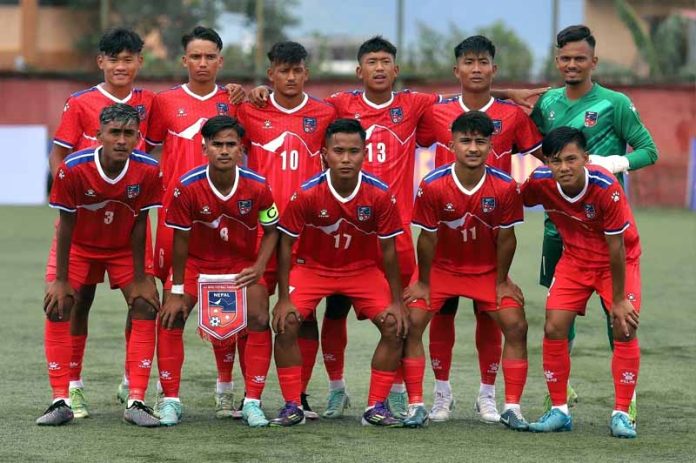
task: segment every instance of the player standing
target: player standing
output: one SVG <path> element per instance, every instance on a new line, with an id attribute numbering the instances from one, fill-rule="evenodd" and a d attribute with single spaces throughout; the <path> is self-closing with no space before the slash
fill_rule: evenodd
<path id="1" fill-rule="evenodd" d="M 551 90 L 538 99 L 531 116 L 544 136 L 555 128 L 563 126 L 573 127 L 583 132 L 587 140 L 587 150 L 590 154 L 590 161 L 605 168 L 615 175 L 623 186 L 625 172 L 642 168 L 655 163 L 658 155 L 653 139 L 641 121 L 635 107 L 628 97 L 621 93 L 607 89 L 592 81 L 592 73 L 598 61 L 595 51 L 596 41 L 589 28 L 583 25 L 574 25 L 566 28 L 557 34 L 557 47 L 556 66 L 564 80 L 565 86 Z M 561 255 L 563 244 L 552 222 L 547 217 L 545 224 L 539 282 L 544 286 L 549 287 L 553 278 L 555 267 Z M 609 339 L 612 344 L 612 333 L 610 311 L 604 306 Z M 574 323 L 569 332 L 569 349 L 572 349 L 575 334 Z M 636 405 L 634 396 L 631 406 L 631 417 L 635 421 Z M 577 395 L 569 388 L 569 399 L 577 400 Z M 633 151 L 627 154 L 627 146 L 631 146 Z M 547 409 L 551 406 L 547 397 Z"/>
<path id="2" fill-rule="evenodd" d="M 488 165 L 508 174 L 511 170 L 511 161 L 513 153 L 530 154 L 540 158 L 541 135 L 532 121 L 519 106 L 496 99 L 491 95 L 491 85 L 497 69 L 495 62 L 495 45 L 484 36 L 470 36 L 454 48 L 456 62 L 454 73 L 461 84 L 461 95 L 434 105 L 425 112 L 418 130 L 418 145 L 425 146 L 436 144 L 435 167 L 451 163 L 455 157 L 449 146 L 452 139 L 451 124 L 459 115 L 474 110 L 485 112 L 492 120 L 494 130 L 491 141 L 491 152 L 486 161 Z M 454 404 L 454 400 L 449 379 L 455 336 L 454 317 L 457 311 L 458 297 L 447 299 L 439 312 L 434 315 L 430 327 L 430 343 L 429 348 L 432 366 L 435 376 L 435 397 L 430 417 L 434 421 L 447 421 Z M 502 350 L 502 334 L 495 320 L 474 306 L 476 321 L 476 341 L 481 379 L 479 391 L 475 406 L 481 420 L 490 423 L 496 423 L 500 420 L 495 397 L 495 381 L 499 367 Z"/>
<path id="3" fill-rule="evenodd" d="M 139 35 L 128 29 L 116 28 L 105 33 L 100 39 L 96 65 L 103 71 L 104 81 L 96 86 L 75 93 L 68 98 L 64 107 L 60 122 L 55 134 L 49 160 L 51 174 L 54 178 L 58 168 L 68 154 L 98 146 L 97 132 L 100 128 L 99 115 L 104 108 L 115 103 L 128 104 L 136 109 L 140 118 L 138 149 L 145 150 L 144 138 L 147 128 L 154 92 L 133 87 L 134 81 L 143 63 L 142 50 L 143 42 Z M 80 287 L 80 293 L 71 311 L 71 338 L 72 352 L 70 362 L 70 397 L 75 418 L 83 418 L 89 415 L 81 373 L 88 332 L 88 318 L 97 285 L 85 284 Z M 56 240 L 54 236 L 49 256 L 46 271 L 46 282 L 52 282 L 56 274 Z M 123 379 L 116 395 L 123 404 L 128 398 L 128 381 L 126 364 Z M 147 233 L 146 270 L 152 269 L 152 257 L 149 227 Z M 126 351 L 131 330 L 130 319 L 127 317 L 125 331 Z"/>
<path id="4" fill-rule="evenodd" d="M 309 180 L 295 193 L 282 216 L 279 228 L 282 232 L 278 261 L 279 299 L 273 312 L 273 325 L 276 332 L 275 357 L 281 389 L 286 405 L 271 425 L 290 426 L 304 422 L 304 414 L 300 405 L 302 358 L 297 342 L 301 319 L 312 314 L 321 299 L 334 293 L 349 297 L 360 315 L 371 320 L 380 331 L 381 337 L 373 357 L 368 407 L 363 416 L 363 424 L 392 427 L 402 426 L 387 408 L 385 402 L 399 365 L 403 346 L 402 336 L 407 334 L 407 312 L 401 300 L 401 284 L 394 237 L 402 231 L 395 198 L 384 183 L 360 169 L 366 153 L 365 143 L 366 133 L 356 119 L 337 119 L 327 129 L 323 157 L 328 169 Z M 377 248 L 381 248 L 383 271 L 378 260 Z M 299 244 L 293 257 L 292 246 L 299 237 Z"/>
<path id="5" fill-rule="evenodd" d="M 335 117 L 335 111 L 333 107 L 304 93 L 304 85 L 310 76 L 307 64 L 308 53 L 301 44 L 294 42 L 280 42 L 273 45 L 268 54 L 270 64 L 267 74 L 274 91 L 263 108 L 247 103 L 239 105 L 238 118 L 247 129 L 245 140 L 247 147 L 248 165 L 266 178 L 273 191 L 278 208 L 282 213 L 292 194 L 304 181 L 321 171 L 320 151 L 323 144 L 326 127 Z M 302 356 L 311 366 L 303 371 L 303 380 L 308 381 L 317 355 L 318 343 L 316 336 L 312 339 L 299 338 Z M 276 282 L 276 267 L 274 258 L 269 265 L 265 277 L 272 293 Z M 307 418 L 318 418 L 317 414 L 305 405 Z M 268 345 L 270 356 L 271 336 L 269 331 L 267 338 L 262 341 Z M 301 398 L 306 405 L 306 395 Z"/>
<path id="6" fill-rule="evenodd" d="M 236 107 L 229 104 L 228 90 L 216 83 L 217 75 L 223 64 L 222 50 L 223 44 L 217 32 L 212 29 L 199 26 L 182 37 L 183 54 L 182 63 L 188 72 L 188 82 L 156 95 L 148 129 L 147 142 L 152 147 L 163 145 L 160 161 L 166 191 L 164 208 L 159 211 L 154 259 L 157 277 L 164 283 L 169 275 L 171 267 L 173 230 L 165 225 L 166 210 L 171 199 L 171 191 L 178 180 L 183 174 L 207 162 L 202 149 L 201 128 L 208 118 L 218 115 L 234 115 Z M 215 392 L 216 416 L 223 419 L 234 414 L 232 370 L 235 354 L 235 344 L 217 342 L 211 340 L 218 373 Z M 172 350 L 182 341 L 177 337 L 181 330 L 160 330 L 157 355 L 172 356 Z M 244 366 L 242 350 L 240 346 L 240 364 Z M 168 291 L 164 291 L 164 299 L 168 298 Z"/>
<path id="7" fill-rule="evenodd" d="M 48 285 L 43 303 L 46 314 L 45 331 L 45 347 L 50 381 L 53 392 L 53 403 L 37 421 L 38 425 L 61 425 L 73 419 L 73 412 L 70 408 L 69 387 L 71 349 L 70 314 L 83 285 L 93 285 L 102 282 L 106 270 L 112 288 L 120 288 L 128 304 L 132 328 L 127 355 L 127 367 L 130 386 L 124 420 L 142 426 L 159 426 L 159 420 L 144 403 L 155 348 L 156 310 L 160 307 L 154 280 L 146 277 L 146 230 L 149 209 L 161 206 L 162 188 L 157 161 L 142 152 L 134 151 L 139 139 L 140 115 L 136 109 L 125 104 L 116 104 L 101 111 L 100 126 L 96 133 L 100 146 L 69 155 L 58 169 L 51 193 L 50 206 L 61 210 L 57 236 L 55 280 Z"/>
<path id="8" fill-rule="evenodd" d="M 452 296 L 464 296 L 473 299 L 476 311 L 494 320 L 506 336 L 502 364 L 505 381 L 505 408 L 499 421 L 514 430 L 526 430 L 528 425 L 520 411 L 520 400 L 526 380 L 528 367 L 526 346 L 527 324 L 524 314 L 522 292 L 509 278 L 508 274 L 516 248 L 515 225 L 523 222 L 523 207 L 516 182 L 507 174 L 486 164 L 486 158 L 495 153 L 491 146 L 495 125 L 484 112 L 470 111 L 456 118 L 452 125 L 452 140 L 449 147 L 456 160 L 433 171 L 422 180 L 415 202 L 413 224 L 421 229 L 418 241 L 419 278 L 403 293 L 407 302 L 414 300 L 410 312 L 411 328 L 405 345 L 404 364 L 419 363 L 419 372 L 405 376 L 409 397 L 409 416 L 403 423 L 409 427 L 421 427 L 427 422 L 428 414 L 423 403 L 423 379 L 425 363 L 422 335 L 433 314 Z"/>
<path id="9" fill-rule="evenodd" d="M 573 428 L 567 402 L 567 383 L 570 372 L 570 357 L 568 349 L 568 332 L 577 315 L 584 315 L 588 299 L 596 291 L 611 314 L 614 344 L 611 368 L 615 392 L 615 403 L 610 424 L 611 434 L 616 437 L 636 438 L 635 424 L 630 421 L 628 411 L 639 373 L 640 351 L 636 333 L 641 302 L 641 292 L 639 259 L 641 250 L 637 229 L 624 192 L 616 178 L 606 169 L 590 164 L 586 138 L 582 131 L 569 127 L 561 127 L 553 130 L 545 137 L 542 148 L 548 166 L 536 168 L 523 187 L 524 204 L 528 206 L 542 205 L 559 232 L 563 242 L 563 249 L 547 296 L 543 348 L 543 369 L 553 407 L 536 422 L 530 424 L 530 430 L 537 432 L 569 431 Z"/>
<path id="10" fill-rule="evenodd" d="M 165 397 L 160 408 L 160 423 L 170 426 L 177 424 L 181 418 L 182 408 L 178 393 L 184 354 L 182 334 L 185 321 L 198 300 L 198 278 L 200 274 L 224 275 L 235 274 L 234 283 L 241 288 L 246 288 L 248 307 L 248 343 L 245 352 L 246 373 L 245 378 L 246 396 L 243 409 L 245 419 L 251 427 L 267 426 L 268 422 L 260 408 L 260 400 L 270 362 L 270 346 L 255 342 L 255 337 L 266 337 L 269 329 L 268 291 L 262 278 L 267 263 L 276 248 L 278 237 L 275 225 L 279 217 L 269 188 L 264 178 L 252 171 L 241 167 L 243 159 L 242 139 L 244 130 L 237 121 L 227 116 L 215 116 L 203 124 L 201 133 L 205 142 L 204 150 L 209 162 L 185 174 L 173 188 L 170 206 L 167 212 L 166 225 L 174 230 L 172 278 L 164 286 L 170 292 L 160 312 L 161 333 L 168 337 L 167 351 L 160 350 L 158 358 L 161 382 Z M 259 225 L 263 230 L 263 237 L 257 254 L 256 243 Z"/>

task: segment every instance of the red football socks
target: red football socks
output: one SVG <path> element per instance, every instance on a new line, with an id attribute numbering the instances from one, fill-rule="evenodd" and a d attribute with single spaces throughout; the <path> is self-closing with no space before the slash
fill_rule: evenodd
<path id="1" fill-rule="evenodd" d="M 628 412 L 629 407 L 637 382 L 640 364 L 640 351 L 638 339 L 634 339 L 628 342 L 614 341 L 614 348 L 611 366 L 614 381 L 615 395 L 615 405 L 613 409 L 621 411 Z"/>
<path id="2" fill-rule="evenodd" d="M 53 322 L 46 319 L 44 332 L 45 354 L 47 362 L 49 380 L 52 390 L 54 399 L 59 398 L 69 398 L 69 391 L 70 371 L 69 367 L 71 356 L 71 346 L 70 321 L 58 322 Z"/>
<path id="3" fill-rule="evenodd" d="M 129 399 L 144 401 L 145 395 L 149 380 L 155 350 L 156 338 L 156 320 L 145 320 L 133 319 L 131 323 L 131 334 L 127 353 L 128 365 L 127 369 L 130 387 L 129 390 Z"/>
<path id="4" fill-rule="evenodd" d="M 70 381 L 76 381 L 80 380 L 83 360 L 86 345 L 87 335 L 71 335 L 71 344 L 70 375 Z"/>
<path id="5" fill-rule="evenodd" d="M 502 333 L 496 322 L 489 316 L 482 312 L 476 312 L 476 328 L 475 333 L 476 345 L 478 353 L 478 359 L 481 377 L 481 383 L 489 385 L 494 385 L 499 367 L 502 350 Z"/>
<path id="6" fill-rule="evenodd" d="M 270 365 L 272 348 L 271 333 L 269 329 L 260 332 L 248 331 L 245 353 L 245 376 L 246 398 L 260 400 L 263 390 L 265 386 L 266 378 Z"/>
<path id="7" fill-rule="evenodd" d="M 383 371 L 372 368 L 369 390 L 368 401 L 368 406 L 370 407 L 374 406 L 377 402 L 383 402 L 385 401 L 394 382 L 395 371 Z"/>
<path id="8" fill-rule="evenodd" d="M 432 367 L 436 379 L 442 381 L 448 381 L 452 362 L 452 353 L 455 341 L 455 330 L 454 319 L 455 315 L 451 314 L 441 314 L 437 313 L 432 319 L 430 325 L 430 338 L 429 349 Z"/>
<path id="9" fill-rule="evenodd" d="M 179 396 L 179 390 L 182 366 L 184 361 L 183 329 L 165 329 L 158 323 L 157 340 L 157 354 L 159 374 L 159 380 L 165 397 L 176 398 Z"/>
<path id="10" fill-rule="evenodd" d="M 424 355 L 419 357 L 409 358 L 403 358 L 402 361 L 403 376 L 409 399 L 409 404 L 423 403 L 423 382 L 425 370 L 425 359 Z"/>
<path id="11" fill-rule="evenodd" d="M 124 330 L 125 344 L 125 353 L 126 353 L 124 361 L 124 374 L 128 379 L 128 351 L 130 339 L 131 332 L 131 328 L 125 328 Z"/>
<path id="12" fill-rule="evenodd" d="M 227 340 L 225 343 L 211 338 L 211 342 L 215 358 L 217 369 L 217 380 L 222 383 L 230 383 L 233 379 L 233 374 L 232 374 L 235 357 L 235 342 Z"/>
<path id="13" fill-rule="evenodd" d="M 321 331 L 321 345 L 324 363 L 328 376 L 330 381 L 335 381 L 342 380 L 344 376 L 344 358 L 347 341 L 347 319 L 333 320 L 325 317 L 322 324 Z"/>
<path id="14" fill-rule="evenodd" d="M 505 386 L 505 404 L 520 404 L 521 397 L 523 392 L 527 377 L 528 371 L 528 361 L 525 359 L 503 359 L 502 364 Z"/>
<path id="15" fill-rule="evenodd" d="M 543 363 L 544 373 L 553 406 L 559 406 L 567 403 L 567 386 L 571 365 L 567 339 L 558 340 L 554 340 L 544 337 L 543 344 Z"/>
<path id="16" fill-rule="evenodd" d="M 316 362 L 316 358 L 319 348 L 319 341 L 316 339 L 307 339 L 299 337 L 297 339 L 302 359 L 301 378 L 302 384 L 302 388 L 301 392 L 306 392 L 308 384 L 311 378 L 314 366 Z"/>
<path id="17" fill-rule="evenodd" d="M 282 395 L 286 403 L 292 402 L 298 405 L 301 403 L 300 399 L 302 383 L 302 366 L 293 366 L 289 367 L 278 367 L 277 370 L 278 379 Z"/>
<path id="18" fill-rule="evenodd" d="M 239 361 L 241 373 L 243 377 L 245 376 L 246 366 L 245 362 L 246 358 L 245 356 L 247 339 L 247 333 L 243 331 L 243 334 L 238 336 L 237 341 L 236 340 Z"/>

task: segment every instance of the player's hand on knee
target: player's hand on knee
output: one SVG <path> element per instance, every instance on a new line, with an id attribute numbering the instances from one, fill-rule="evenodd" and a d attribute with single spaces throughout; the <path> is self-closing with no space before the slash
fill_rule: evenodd
<path id="1" fill-rule="evenodd" d="M 289 317 L 294 317 L 298 324 L 301 320 L 300 316 L 293 304 L 289 300 L 283 299 L 279 299 L 273 310 L 272 329 L 278 334 L 282 334 L 286 331 L 286 326 Z"/>
<path id="2" fill-rule="evenodd" d="M 270 92 L 269 88 L 264 85 L 259 86 L 251 90 L 248 96 L 250 102 L 255 106 L 260 108 L 265 107 L 269 98 Z"/>
<path id="3" fill-rule="evenodd" d="M 615 327 L 617 323 L 621 333 L 627 337 L 631 337 L 631 330 L 637 330 L 639 323 L 639 313 L 634 308 L 630 301 L 625 299 L 613 304 L 611 311 L 612 311 L 612 323 Z"/>
<path id="4" fill-rule="evenodd" d="M 65 281 L 56 280 L 48 286 L 44 299 L 44 310 L 47 317 L 57 316 L 58 319 L 62 319 L 65 313 L 74 303 L 76 299 L 76 294 L 69 282 Z"/>
<path id="5" fill-rule="evenodd" d="M 425 284 L 420 281 L 416 281 L 404 289 L 402 298 L 403 302 L 407 304 L 414 301 L 418 299 L 423 299 L 429 307 L 430 301 L 429 297 L 430 293 L 429 286 Z"/>
<path id="6" fill-rule="evenodd" d="M 256 266 L 252 266 L 243 269 L 236 276 L 234 281 L 236 286 L 240 288 L 244 288 L 257 283 L 260 279 L 263 274 L 264 270 Z"/>
<path id="7" fill-rule="evenodd" d="M 410 323 L 408 310 L 403 302 L 399 301 L 391 304 L 379 317 L 380 323 L 384 323 L 388 317 L 393 317 L 396 324 L 396 336 L 405 338 L 408 334 L 409 326 Z"/>
<path id="8" fill-rule="evenodd" d="M 228 93 L 230 103 L 235 105 L 243 102 L 246 98 L 246 92 L 240 84 L 230 83 L 224 86 Z"/>
<path id="9" fill-rule="evenodd" d="M 524 297 L 521 288 L 508 278 L 506 281 L 500 282 L 496 284 L 496 297 L 497 305 L 500 306 L 502 302 L 503 298 L 511 298 L 519 304 L 523 306 L 524 304 Z"/>
<path id="10" fill-rule="evenodd" d="M 181 317 L 182 322 L 186 320 L 189 314 L 189 309 L 185 302 L 184 295 L 170 294 L 160 310 L 160 322 L 164 329 L 172 329 L 176 322 L 177 318 Z"/>
<path id="11" fill-rule="evenodd" d="M 156 310 L 159 311 L 160 307 L 159 296 L 156 286 L 153 280 L 145 278 L 141 280 L 135 280 L 129 289 L 128 293 L 127 302 L 129 309 L 132 309 L 135 299 L 140 298 L 144 300 Z"/>

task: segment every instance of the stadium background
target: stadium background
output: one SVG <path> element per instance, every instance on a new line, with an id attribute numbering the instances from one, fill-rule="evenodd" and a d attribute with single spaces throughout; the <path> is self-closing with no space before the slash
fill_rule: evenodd
<path id="1" fill-rule="evenodd" d="M 479 6 L 482 16 L 499 14 L 509 26 L 524 20 L 504 13 L 523 3 L 544 19 L 530 26 L 545 30 L 550 48 L 552 30 L 583 21 L 596 32 L 601 60 L 621 62 L 624 73 L 597 73 L 598 81 L 631 97 L 656 142 L 660 157 L 656 165 L 630 174 L 629 190 L 643 241 L 644 312 L 641 319 L 641 341 L 644 355 L 639 388 L 639 440 L 629 443 L 609 439 L 605 421 L 611 399 L 608 349 L 596 300 L 579 326 L 580 347 L 573 358 L 573 381 L 581 394 L 576 431 L 569 435 L 535 436 L 515 434 L 476 423 L 470 406 L 477 382 L 470 310 L 460 311 L 452 382 L 460 405 L 451 424 L 423 429 L 421 434 L 361 429 L 356 422 L 366 390 L 366 368 L 375 336 L 371 327 L 350 320 L 346 378 L 356 404 L 345 421 L 313 424 L 300 429 L 253 432 L 237 424 L 222 424 L 211 418 L 211 389 L 214 379 L 212 356 L 191 330 L 187 329 L 187 357 L 183 382 L 186 418 L 178 428 L 148 434 L 120 423 L 119 407 L 112 398 L 122 363 L 123 304 L 120 295 L 100 287 L 95 304 L 84 370 L 95 412 L 92 420 L 57 430 L 38 429 L 32 422 L 45 406 L 48 389 L 42 346 L 42 276 L 55 213 L 44 206 L 19 207 L 24 189 L 37 190 L 30 204 L 44 203 L 47 150 L 67 95 L 101 81 L 94 69 L 94 53 L 77 44 L 79 32 L 88 26 L 83 9 L 98 10 L 103 3 L 117 9 L 116 1 L 0 0 L 0 190 L 0 292 L 4 297 L 0 327 L 0 393 L 6 405 L 0 425 L 0 461 L 299 461 L 420 461 L 488 461 L 510 459 L 535 461 L 552 458 L 562 461 L 693 461 L 692 431 L 696 426 L 693 362 L 695 358 L 693 303 L 696 298 L 696 137 L 696 92 L 693 69 L 696 64 L 696 7 L 692 0 L 559 0 L 501 1 Z M 530 213 L 519 233 L 519 247 L 512 273 L 526 292 L 529 323 L 530 374 L 523 404 L 529 419 L 539 415 L 545 386 L 541 377 L 540 353 L 544 290 L 535 283 L 541 232 L 541 214 Z M 655 72 L 652 56 L 633 42 L 639 34 L 627 25 L 652 33 L 675 14 L 683 20 L 687 31 L 683 70 Z M 405 22 L 413 29 L 421 8 L 449 8 L 447 16 L 459 20 L 455 7 L 472 6 L 473 2 L 403 2 L 341 2 L 356 7 L 352 16 L 335 15 L 357 23 L 371 11 L 401 4 L 406 10 Z M 400 86 L 421 91 L 456 92 L 459 87 L 448 72 L 429 76 L 400 54 L 404 71 Z M 317 97 L 360 86 L 353 76 L 313 66 L 307 92 Z M 548 73 L 536 46 L 533 71 L 522 78 L 496 79 L 495 87 L 560 85 L 552 68 Z M 186 80 L 178 69 L 144 69 L 135 84 L 157 91 Z M 240 82 L 248 88 L 259 80 L 251 64 L 237 74 L 238 61 L 228 58 L 220 82 Z M 267 12 L 279 5 L 291 5 L 305 14 L 310 8 L 339 9 L 338 2 L 265 0 Z M 321 409 L 325 388 L 323 369 L 318 363 L 310 389 L 314 403 Z M 281 404 L 273 367 L 264 401 L 267 415 Z M 356 33 L 351 46 L 378 32 L 393 40 L 397 35 L 393 26 Z M 520 181 L 536 162 L 532 158 L 515 162 L 515 176 Z M 417 159 L 418 178 L 429 170 L 431 159 L 426 149 Z M 148 2 L 120 1 L 135 12 L 151 10 Z M 190 7 L 212 2 L 190 0 L 159 3 L 163 9 L 177 3 Z M 223 3 L 253 8 L 254 1 L 219 0 Z M 637 23 L 621 15 L 621 6 L 630 5 Z M 322 34 L 329 48 L 346 38 Z M 429 368 L 426 374 L 426 402 L 433 382 Z M 566 10 L 569 4 L 580 12 L 569 20 Z M 458 30 L 475 32 L 466 19 Z M 290 37 L 303 42 L 315 38 L 295 34 Z M 354 68 L 354 53 L 349 55 L 349 69 Z M 177 26 L 174 32 L 179 35 L 188 28 Z M 225 36 L 226 49 L 235 45 Z"/>

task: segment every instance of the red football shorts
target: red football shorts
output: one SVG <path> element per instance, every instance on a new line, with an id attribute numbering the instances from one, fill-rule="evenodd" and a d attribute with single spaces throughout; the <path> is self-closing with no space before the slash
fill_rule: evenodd
<path id="1" fill-rule="evenodd" d="M 123 288 L 129 285 L 134 279 L 133 257 L 130 249 L 125 249 L 109 255 L 97 257 L 77 245 L 72 245 L 69 259 L 69 268 L 68 279 L 70 284 L 75 290 L 79 290 L 82 286 L 99 284 L 103 282 L 105 271 L 108 275 L 111 289 Z M 46 276 L 46 283 L 55 282 L 55 273 Z"/>
<path id="2" fill-rule="evenodd" d="M 164 283 L 167 279 L 170 273 L 172 263 L 173 233 L 173 229 L 165 225 L 166 211 L 164 207 L 158 209 L 158 216 L 154 254 L 155 270 L 153 274 Z"/>
<path id="3" fill-rule="evenodd" d="M 497 303 L 496 284 L 497 275 L 495 271 L 483 274 L 458 274 L 433 266 L 431 270 L 430 281 L 430 306 L 428 307 L 422 299 L 410 302 L 408 306 L 432 312 L 438 312 L 446 300 L 455 297 L 465 297 L 471 299 L 475 302 L 478 311 L 495 311 L 510 308 L 521 308 L 521 305 L 511 298 L 504 297 L 499 307 Z M 412 283 L 418 280 L 418 271 L 412 279 Z"/>
<path id="4" fill-rule="evenodd" d="M 395 237 L 396 243 L 396 248 L 399 264 L 399 268 L 402 281 L 402 286 L 406 287 L 410 282 L 417 269 L 416 260 L 416 255 L 412 239 L 410 224 L 404 226 L 404 233 L 400 234 Z"/>
<path id="5" fill-rule="evenodd" d="M 52 242 L 46 266 L 45 275 L 45 282 L 55 282 L 56 272 L 57 227 L 59 219 L 55 219 L 54 226 L 56 231 L 53 236 Z M 154 270 L 153 260 L 152 239 L 149 219 L 146 227 L 145 258 L 145 273 L 149 275 L 154 275 L 155 269 Z M 69 272 L 72 273 L 72 260 L 70 260 L 70 265 Z M 102 279 L 95 283 L 103 282 L 103 271 L 102 273 Z M 131 256 L 131 267 L 133 266 L 132 259 L 132 254 L 128 254 Z M 71 249 L 77 245 L 72 244 Z M 103 258 L 99 256 L 99 260 L 103 260 Z M 72 249 L 70 258 L 72 259 Z M 91 283 L 82 283 L 86 285 Z M 85 254 L 84 250 L 81 254 Z"/>
<path id="6" fill-rule="evenodd" d="M 546 310 L 566 310 L 576 312 L 580 315 L 585 315 L 587 301 L 596 290 L 607 310 L 611 310 L 613 301 L 612 282 L 610 269 L 588 269 L 573 263 L 562 257 L 557 265 L 547 298 Z M 641 290 L 640 267 L 639 262 L 626 263 L 625 286 L 626 298 L 630 301 L 636 311 L 640 311 L 641 301 Z"/>
<path id="7" fill-rule="evenodd" d="M 326 276 L 318 274 L 313 270 L 300 265 L 295 265 L 291 270 L 289 283 L 291 288 L 290 295 L 291 301 L 303 318 L 307 318 L 313 314 L 322 298 L 335 294 L 340 294 L 350 298 L 359 317 L 372 319 L 388 308 L 391 303 L 391 294 L 389 285 L 382 271 L 378 268 L 368 268 L 358 274 L 346 276 Z"/>
<path id="8" fill-rule="evenodd" d="M 250 266 L 249 264 L 236 266 L 211 268 L 199 266 L 194 260 L 187 259 L 184 277 L 184 292 L 192 298 L 195 304 L 198 298 L 198 279 L 200 274 L 234 274 L 238 273 L 244 268 Z M 169 291 L 172 286 L 172 276 L 171 271 L 163 284 L 163 289 Z M 268 286 L 263 276 L 262 276 L 257 283 L 267 288 Z"/>

